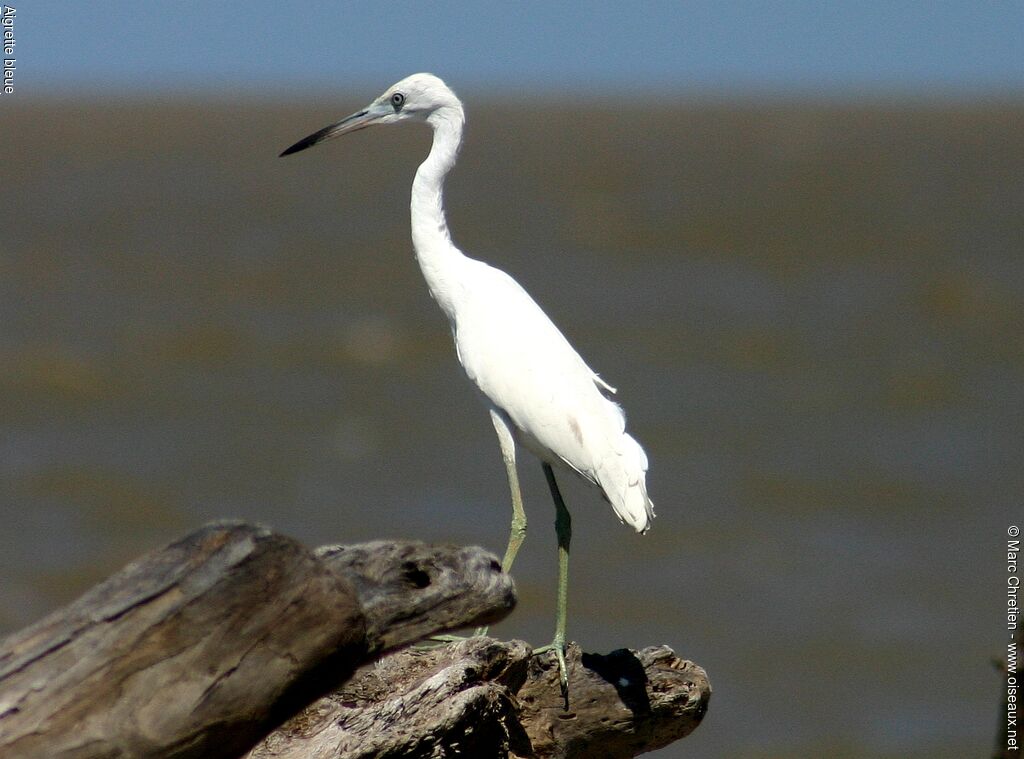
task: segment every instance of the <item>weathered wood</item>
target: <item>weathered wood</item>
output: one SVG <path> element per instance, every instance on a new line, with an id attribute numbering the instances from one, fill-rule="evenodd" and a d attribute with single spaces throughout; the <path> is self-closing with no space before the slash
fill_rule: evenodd
<path id="1" fill-rule="evenodd" d="M 326 546 L 317 550 L 317 554 L 327 565 L 352 581 L 361 603 L 367 621 L 367 639 L 371 653 L 392 648 L 441 631 L 474 625 L 486 625 L 505 617 L 515 605 L 514 588 L 508 576 L 502 573 L 498 559 L 474 547 L 434 546 L 416 542 L 376 541 L 352 546 Z"/>
<path id="2" fill-rule="evenodd" d="M 244 523 L 212 524 L 133 563 L 66 608 L 0 642 L 0 757 L 224 757 L 241 755 L 279 723 L 344 680 L 373 651 L 409 642 L 421 634 L 475 623 L 477 619 L 503 616 L 515 602 L 510 579 L 494 569 L 496 559 L 479 549 L 430 549 L 420 544 L 392 545 L 392 557 L 404 557 L 397 567 L 378 560 L 346 565 L 326 558 L 349 551 L 332 548 L 322 558 L 292 539 Z M 477 607 L 465 600 L 475 586 L 481 590 Z M 400 620 L 394 602 L 416 610 Z M 452 582 L 452 605 L 447 602 L 445 582 Z M 418 602 L 421 592 L 431 600 L 427 608 Z M 396 594 L 395 601 L 381 600 L 380 595 Z M 419 588 L 424 573 L 432 582 Z M 353 547 L 351 557 L 367 548 Z"/>
<path id="3" fill-rule="evenodd" d="M 648 647 L 638 651 L 619 649 L 605 655 L 582 653 L 577 646 L 571 645 L 567 656 L 570 678 L 570 712 L 563 711 L 556 661 L 553 652 L 533 658 L 527 680 L 517 695 L 522 705 L 520 718 L 530 738 L 534 757 L 586 757 L 596 759 L 617 759 L 655 750 L 686 736 L 700 724 L 708 707 L 712 690 L 705 671 L 693 662 L 679 658 L 668 646 Z"/>
<path id="4" fill-rule="evenodd" d="M 130 565 L 63 610 L 0 643 L 0 757 L 230 757 L 250 752 L 249 757 L 397 757 L 422 756 L 625 757 L 656 749 L 690 732 L 703 716 L 711 692 L 704 671 L 662 647 L 597 656 L 569 647 L 571 712 L 564 711 L 553 653 L 535 656 L 525 643 L 476 638 L 433 649 L 400 651 L 360 671 L 354 679 L 327 697 L 363 662 L 431 633 L 494 621 L 508 613 L 515 601 L 512 583 L 493 556 L 479 549 L 382 542 L 309 550 L 293 540 L 250 525 L 224 522 L 206 527 Z"/>
<path id="5" fill-rule="evenodd" d="M 446 757 L 629 757 L 659 748 L 690 733 L 701 721 L 710 697 L 710 685 L 702 668 L 678 658 L 665 646 L 635 651 L 620 650 L 606 656 L 583 654 L 573 645 L 567 655 L 570 677 L 571 711 L 564 711 L 553 652 L 538 656 L 522 641 L 501 642 L 481 636 L 433 649 L 399 651 L 360 671 L 340 689 L 302 711 L 248 754 L 246 759 L 394 759 L 413 756 Z"/>

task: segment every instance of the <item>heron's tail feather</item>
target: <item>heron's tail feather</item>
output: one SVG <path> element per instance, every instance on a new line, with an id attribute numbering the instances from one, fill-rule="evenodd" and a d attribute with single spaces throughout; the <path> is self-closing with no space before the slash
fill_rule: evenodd
<path id="1" fill-rule="evenodd" d="M 597 479 L 617 516 L 638 532 L 643 533 L 648 530 L 655 515 L 652 502 L 647 493 L 646 486 L 646 474 L 648 467 L 647 456 L 637 441 L 628 434 L 624 433 L 617 451 L 604 459 L 597 470 Z"/>

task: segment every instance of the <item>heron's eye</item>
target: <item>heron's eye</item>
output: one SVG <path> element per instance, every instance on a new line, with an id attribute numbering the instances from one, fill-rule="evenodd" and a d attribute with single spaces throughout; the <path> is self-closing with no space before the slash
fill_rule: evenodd
<path id="1" fill-rule="evenodd" d="M 396 111 L 400 109 L 403 105 L 405 101 L 405 95 L 399 92 L 396 92 L 391 96 L 390 101 L 392 105 Z"/>

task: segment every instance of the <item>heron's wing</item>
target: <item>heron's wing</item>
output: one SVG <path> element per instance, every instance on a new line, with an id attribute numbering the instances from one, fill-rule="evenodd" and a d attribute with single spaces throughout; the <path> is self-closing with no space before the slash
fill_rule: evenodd
<path id="1" fill-rule="evenodd" d="M 600 457 L 604 437 L 621 435 L 626 424 L 620 407 L 604 395 L 615 391 L 593 371 L 531 297 L 507 274 L 486 265 L 478 272 L 480 297 L 463 304 L 456 323 L 456 341 L 459 358 L 469 376 L 493 404 L 507 413 L 518 429 L 535 439 L 546 450 L 588 479 L 594 480 L 595 463 Z"/>
<path id="2" fill-rule="evenodd" d="M 458 355 L 467 373 L 487 398 L 510 418 L 522 442 L 541 458 L 552 463 L 560 461 L 587 480 L 599 485 L 619 517 L 639 531 L 647 530 L 653 513 L 645 487 L 646 458 L 641 447 L 625 431 L 625 416 L 620 406 L 606 396 L 615 389 L 602 380 L 586 363 L 531 297 L 511 277 L 483 263 L 474 277 L 475 294 L 462 302 L 455 327 Z"/>

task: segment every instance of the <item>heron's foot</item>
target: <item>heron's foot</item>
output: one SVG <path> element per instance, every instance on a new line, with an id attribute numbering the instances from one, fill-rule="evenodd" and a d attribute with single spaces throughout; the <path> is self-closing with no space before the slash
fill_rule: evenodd
<path id="1" fill-rule="evenodd" d="M 475 637 L 486 635 L 488 627 L 480 627 L 475 630 L 473 634 L 468 636 L 449 634 L 441 634 L 433 635 L 420 642 L 413 645 L 414 648 L 429 649 L 463 641 Z"/>
<path id="2" fill-rule="evenodd" d="M 466 640 L 466 636 L 453 635 L 449 634 L 437 634 L 429 637 L 419 642 L 413 644 L 412 648 L 421 649 L 431 649 Z"/>
<path id="3" fill-rule="evenodd" d="M 569 693 L 567 668 L 565 656 L 566 646 L 564 639 L 557 636 L 550 644 L 534 649 L 534 654 L 541 654 L 553 650 L 555 654 L 558 663 L 560 688 L 564 703 L 564 710 L 569 711 Z"/>

